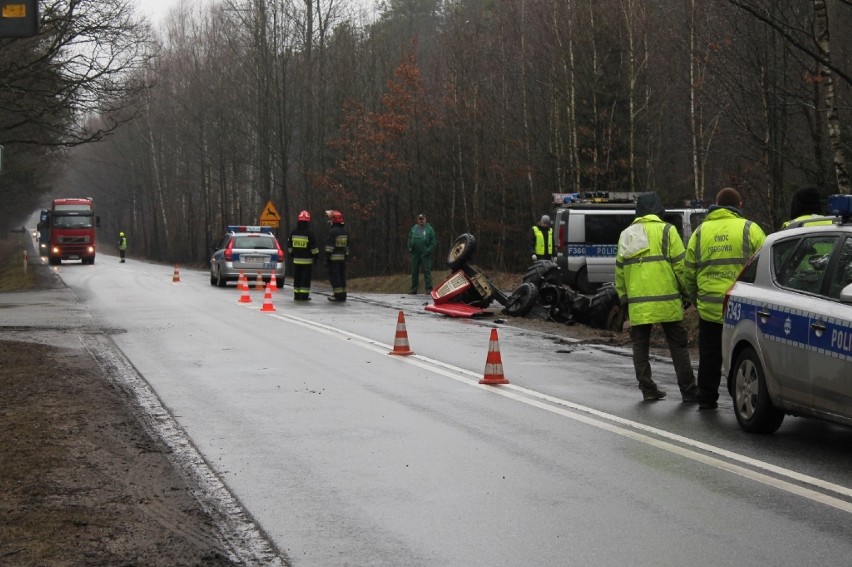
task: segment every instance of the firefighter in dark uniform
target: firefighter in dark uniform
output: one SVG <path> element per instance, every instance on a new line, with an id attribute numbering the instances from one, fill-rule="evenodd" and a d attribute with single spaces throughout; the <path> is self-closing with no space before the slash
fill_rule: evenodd
<path id="1" fill-rule="evenodd" d="M 296 227 L 292 230 L 287 243 L 287 249 L 293 265 L 293 285 L 295 301 L 309 301 L 312 278 L 312 265 L 319 255 L 318 243 L 314 232 L 311 227 L 311 215 L 306 209 L 298 214 Z"/>
<path id="2" fill-rule="evenodd" d="M 349 253 L 348 242 L 348 234 L 342 213 L 335 210 L 328 210 L 326 214 L 331 225 L 325 248 L 326 263 L 333 295 L 327 298 L 331 302 L 345 302 L 347 298 L 346 281 L 346 267 L 345 263 Z"/>

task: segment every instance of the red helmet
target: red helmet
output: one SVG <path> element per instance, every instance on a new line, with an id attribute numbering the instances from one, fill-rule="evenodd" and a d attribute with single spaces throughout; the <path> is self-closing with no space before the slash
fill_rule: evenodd
<path id="1" fill-rule="evenodd" d="M 333 224 L 341 224 L 345 222 L 342 213 L 336 210 L 330 210 L 325 212 L 330 220 Z"/>
<path id="2" fill-rule="evenodd" d="M 308 223 L 311 219 L 311 214 L 306 210 L 302 210 L 298 215 L 297 220 L 300 222 L 304 221 Z"/>

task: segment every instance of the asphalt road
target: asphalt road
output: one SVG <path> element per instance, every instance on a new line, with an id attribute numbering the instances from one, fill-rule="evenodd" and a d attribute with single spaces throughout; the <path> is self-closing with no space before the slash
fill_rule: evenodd
<path id="1" fill-rule="evenodd" d="M 94 266 L 66 263 L 54 270 L 71 291 L 17 293 L 16 309 L 4 309 L 3 326 L 65 325 L 70 340 L 87 340 L 105 363 L 134 384 L 169 442 L 211 487 L 205 493 L 254 523 L 286 562 L 296 566 L 376 565 L 646 565 L 793 564 L 848 565 L 852 542 L 849 528 L 852 503 L 848 429 L 789 417 L 777 435 L 759 438 L 739 431 L 727 398 L 717 412 L 703 412 L 673 399 L 652 403 L 639 402 L 629 356 L 617 349 L 567 344 L 542 334 L 494 322 L 449 319 L 423 311 L 423 297 L 354 294 L 346 305 L 329 304 L 318 292 L 310 304 L 293 303 L 289 287 L 272 295 L 273 313 L 262 311 L 263 291 L 250 291 L 251 303 L 241 303 L 239 290 L 213 288 L 205 271 L 181 270 L 179 283 L 172 282 L 173 267 L 100 256 Z M 509 385 L 480 385 L 489 349 L 497 346 Z M 393 357 L 399 311 L 404 312 L 406 340 L 416 355 Z M 663 385 L 676 383 L 669 363 L 655 364 L 654 374 Z M 498 343 L 491 343 L 491 329 L 497 329 Z"/>

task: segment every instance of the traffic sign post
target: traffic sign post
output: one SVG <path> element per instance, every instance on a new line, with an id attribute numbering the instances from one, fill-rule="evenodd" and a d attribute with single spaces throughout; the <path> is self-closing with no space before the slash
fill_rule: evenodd
<path id="1" fill-rule="evenodd" d="M 279 227 L 281 218 L 276 208 L 270 199 L 270 201 L 268 201 L 259 218 L 259 222 L 260 226 L 266 226 L 275 228 Z"/>

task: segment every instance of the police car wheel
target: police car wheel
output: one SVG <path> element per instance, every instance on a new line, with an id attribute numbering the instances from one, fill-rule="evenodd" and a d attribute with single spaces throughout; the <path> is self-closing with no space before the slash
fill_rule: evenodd
<path id="1" fill-rule="evenodd" d="M 519 288 L 515 290 L 508 299 L 503 310 L 505 314 L 512 316 L 524 316 L 533 308 L 538 298 L 538 288 L 531 283 L 523 283 Z"/>
<path id="2" fill-rule="evenodd" d="M 226 287 L 227 285 L 227 281 L 222 275 L 220 270 L 217 270 L 217 278 L 216 285 L 219 287 Z"/>
<path id="3" fill-rule="evenodd" d="M 476 246 L 476 239 L 472 234 L 466 233 L 456 238 L 448 253 L 447 262 L 451 269 L 457 269 L 471 259 Z"/>
<path id="4" fill-rule="evenodd" d="M 585 266 L 578 271 L 575 282 L 577 290 L 584 294 L 590 295 L 596 292 L 599 287 L 599 284 L 590 283 L 588 279 L 588 272 Z"/>
<path id="5" fill-rule="evenodd" d="M 784 412 L 776 408 L 772 404 L 768 394 L 764 372 L 756 352 L 752 348 L 747 348 L 740 353 L 735 364 L 734 369 L 733 399 L 736 418 L 741 428 L 750 433 L 768 434 L 776 431 L 780 426 L 785 416 Z"/>

